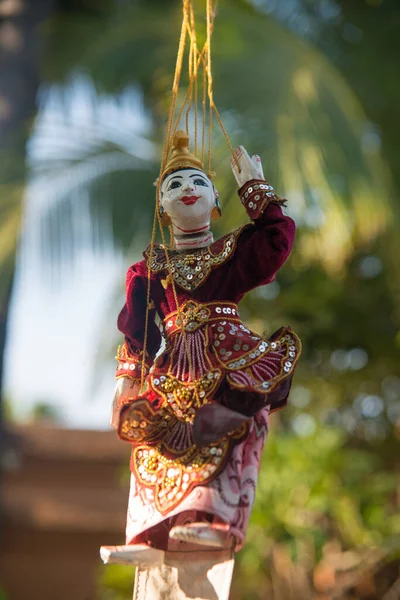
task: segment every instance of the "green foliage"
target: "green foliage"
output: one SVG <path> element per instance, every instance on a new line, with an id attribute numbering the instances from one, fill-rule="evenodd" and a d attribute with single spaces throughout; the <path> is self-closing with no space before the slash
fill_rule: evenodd
<path id="1" fill-rule="evenodd" d="M 60 409 L 52 404 L 45 401 L 39 401 L 35 403 L 31 412 L 31 420 L 34 422 L 41 423 L 39 422 L 45 423 L 46 422 L 50 424 L 59 426 L 62 421 Z"/>
<path id="2" fill-rule="evenodd" d="M 2 586 L 0 586 L 0 600 L 8 600 L 8 596 L 6 594 Z"/>
<path id="3" fill-rule="evenodd" d="M 311 435 L 304 437 L 282 432 L 272 435 L 268 441 L 257 491 L 257 499 L 252 516 L 252 527 L 249 533 L 249 540 L 262 554 L 266 547 L 265 540 L 269 538 L 275 542 L 287 542 L 311 538 L 319 541 L 315 552 L 320 556 L 322 545 L 328 541 L 334 528 L 344 548 L 379 544 L 385 538 L 396 532 L 396 518 L 390 497 L 396 489 L 396 482 L 386 471 L 382 459 L 370 451 L 348 447 L 348 440 L 342 430 L 319 426 Z"/>
<path id="4" fill-rule="evenodd" d="M 98 592 L 97 600 L 129 600 L 132 598 L 132 594 L 135 568 L 122 565 L 106 565 L 100 572 Z"/>
<path id="5" fill-rule="evenodd" d="M 299 438 L 291 433 L 275 432 L 269 438 L 260 474 L 256 500 L 244 549 L 239 553 L 233 586 L 237 598 L 265 598 L 260 589 L 266 590 L 271 584 L 277 567 L 273 559 L 276 548 L 285 548 L 294 564 L 304 565 L 307 555 L 306 573 L 310 574 L 333 540 L 343 552 L 350 549 L 355 553 L 372 552 L 379 548 L 392 557 L 400 551 L 400 524 L 395 501 L 396 481 L 386 467 L 383 459 L 372 451 L 352 448 L 348 438 L 341 430 L 319 426 L 313 434 Z M 246 584 L 241 583 L 246 575 Z M 300 595 L 300 581 L 298 591 Z"/>

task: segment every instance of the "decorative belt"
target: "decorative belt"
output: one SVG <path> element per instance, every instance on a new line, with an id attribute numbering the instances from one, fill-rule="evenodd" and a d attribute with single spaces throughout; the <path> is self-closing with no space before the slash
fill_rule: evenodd
<path id="1" fill-rule="evenodd" d="M 240 322 L 237 305 L 231 302 L 219 302 L 201 303 L 193 300 L 189 300 L 182 305 L 179 310 L 169 313 L 164 320 L 165 332 L 168 337 L 178 331 L 182 331 L 182 325 L 184 330 L 191 333 L 211 321 L 219 321 L 224 318 L 231 321 Z"/>

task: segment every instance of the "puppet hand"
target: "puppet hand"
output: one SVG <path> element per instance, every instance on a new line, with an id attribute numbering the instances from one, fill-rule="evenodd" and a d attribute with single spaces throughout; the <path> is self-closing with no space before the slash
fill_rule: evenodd
<path id="1" fill-rule="evenodd" d="M 110 425 L 117 429 L 119 421 L 119 415 L 121 408 L 119 401 L 120 397 L 130 398 L 134 399 L 139 396 L 140 388 L 140 384 L 134 381 L 127 377 L 122 377 L 117 380 L 112 406 Z"/>
<path id="2" fill-rule="evenodd" d="M 260 157 L 257 155 L 249 156 L 246 150 L 243 146 L 239 146 L 235 152 L 235 157 L 232 157 L 230 163 L 233 172 L 239 187 L 240 188 L 249 181 L 254 179 L 261 180 L 265 180 Z"/>

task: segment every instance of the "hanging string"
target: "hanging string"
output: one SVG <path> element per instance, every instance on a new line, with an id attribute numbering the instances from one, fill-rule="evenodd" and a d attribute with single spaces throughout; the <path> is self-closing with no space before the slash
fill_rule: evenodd
<path id="1" fill-rule="evenodd" d="M 192 106 L 193 94 L 193 59 L 194 49 L 193 44 L 191 39 L 189 54 L 189 74 L 188 97 L 188 101 L 185 118 L 186 131 L 189 136 L 189 121 L 190 111 Z"/>
<path id="2" fill-rule="evenodd" d="M 159 204 L 161 180 L 169 154 L 171 142 L 171 134 L 173 127 L 175 113 L 176 103 L 178 92 L 185 46 L 186 36 L 188 29 L 191 3 L 190 0 L 184 0 L 183 9 L 182 27 L 176 65 L 171 104 L 166 136 L 166 141 L 157 185 L 156 198 L 156 213 L 165 253 L 168 274 L 171 275 L 171 263 L 159 209 Z M 190 374 L 194 377 L 193 366 L 191 360 L 186 334 L 183 324 L 183 319 L 181 318 L 181 325 L 189 367 Z M 175 283 L 171 276 L 171 285 L 175 303 L 179 317 L 181 316 L 179 303 Z M 150 283 L 151 269 L 148 280 L 148 296 L 150 302 Z M 154 241 L 150 248 L 150 256 L 152 256 L 154 249 Z M 151 259 L 147 262 L 150 266 Z M 145 341 L 147 345 L 147 335 Z"/>
<path id="3" fill-rule="evenodd" d="M 151 296 L 151 287 L 150 283 L 151 279 L 151 260 L 148 260 L 147 269 L 147 279 L 146 302 L 145 324 L 144 331 L 144 335 L 143 350 L 141 366 L 140 395 L 144 390 L 145 373 L 147 348 L 148 330 L 150 308 Z M 152 254 L 154 247 L 157 225 L 157 219 L 158 209 L 154 213 L 152 231 L 150 246 L 150 251 Z"/>
<path id="4" fill-rule="evenodd" d="M 177 117 L 175 120 L 175 126 L 174 124 L 173 134 L 178 130 L 184 111 L 187 106 L 194 84 L 195 84 L 197 88 L 197 77 L 195 80 L 193 75 L 194 82 L 190 79 L 188 86 L 183 102 Z M 198 73 L 198 69 L 201 63 L 204 63 L 204 57 L 206 50 L 206 46 L 204 46 L 203 50 L 198 54 L 196 62 L 196 74 Z M 197 115 L 197 110 L 195 106 L 196 113 Z M 196 127 L 196 120 L 195 125 Z"/>
<path id="5" fill-rule="evenodd" d="M 212 13 L 212 0 L 206 0 L 206 12 L 207 34 L 207 61 L 206 65 L 207 79 L 207 91 L 209 103 L 209 112 L 208 141 L 207 164 L 207 171 L 209 178 L 211 175 L 211 152 L 212 130 L 213 98 L 213 93 L 212 86 L 213 82 L 212 77 L 211 52 L 211 45 L 212 27 L 211 23 Z"/>
<path id="6" fill-rule="evenodd" d="M 201 158 L 203 165 L 205 159 L 206 129 L 208 129 L 207 152 L 207 174 L 211 176 L 212 137 L 213 114 L 215 114 L 232 156 L 240 170 L 237 158 L 232 147 L 213 98 L 213 85 L 211 51 L 211 42 L 216 11 L 217 1 L 206 0 L 206 40 L 201 51 L 198 47 L 193 0 L 182 0 L 182 22 L 173 83 L 171 93 L 171 104 L 166 128 L 165 141 L 160 168 L 160 172 L 156 187 L 156 207 L 154 215 L 148 261 L 145 328 L 144 335 L 140 390 L 144 390 L 148 334 L 149 314 L 151 307 L 151 262 L 154 252 L 157 225 L 160 230 L 167 266 L 168 275 L 171 286 L 185 346 L 188 361 L 190 377 L 195 377 L 185 329 L 181 315 L 179 302 L 174 278 L 172 277 L 171 262 L 169 250 L 173 249 L 174 243 L 173 228 L 170 226 L 170 246 L 166 243 L 164 230 L 159 209 L 161 178 L 169 157 L 173 135 L 177 130 L 185 112 L 185 127 L 188 134 L 190 126 L 190 115 L 193 111 L 194 125 L 194 152 L 197 156 L 198 146 L 198 77 L 202 72 L 201 141 Z M 188 86 L 176 119 L 175 116 L 187 37 L 190 41 L 188 56 Z"/>
<path id="7" fill-rule="evenodd" d="M 141 369 L 141 374 L 140 393 L 144 391 L 146 361 L 148 334 L 148 329 L 151 294 L 151 260 L 154 250 L 156 231 L 158 222 L 163 237 L 163 228 L 159 212 L 159 198 L 161 178 L 168 156 L 170 149 L 171 133 L 175 111 L 177 97 L 182 69 L 187 30 L 187 20 L 189 0 L 183 0 L 183 13 L 181 30 L 178 48 L 174 79 L 172 88 L 171 107 L 167 124 L 166 139 L 160 167 L 160 175 L 157 182 L 156 195 L 156 206 L 153 221 L 152 235 L 150 244 L 147 274 L 146 308 L 145 319 L 145 323 Z M 168 270 L 170 273 L 170 266 Z"/>
<path id="8" fill-rule="evenodd" d="M 205 130 L 206 112 L 207 90 L 207 75 L 206 68 L 203 68 L 203 87 L 202 110 L 202 131 L 201 154 L 201 160 L 204 165 L 205 143 Z"/>
<path id="9" fill-rule="evenodd" d="M 186 114 L 186 130 L 189 135 L 189 114 L 192 102 L 192 95 L 194 76 L 195 71 L 197 78 L 197 68 L 194 70 L 191 64 L 191 59 L 196 61 L 197 66 L 197 58 L 196 36 L 194 24 L 194 15 L 193 8 L 190 1 L 188 17 L 182 19 L 184 20 L 188 29 L 188 34 L 190 38 L 191 44 L 189 55 L 189 81 L 188 90 L 185 98 L 188 102 L 188 108 Z M 179 319 L 181 324 L 181 331 L 185 347 L 185 351 L 187 357 L 190 377 L 195 379 L 195 373 L 193 367 L 192 360 L 183 319 L 181 318 L 180 307 L 174 279 L 171 276 L 171 285 Z M 172 274 L 171 267 L 170 258 L 167 245 L 166 245 L 160 217 L 159 221 L 163 243 L 165 250 L 168 274 Z M 210 41 L 210 33 L 208 33 L 206 45 L 199 57 L 199 61 L 203 59 L 204 51 L 209 47 Z M 189 20 L 193 26 L 193 29 L 188 28 Z M 179 124 L 180 118 L 178 117 L 175 130 Z M 207 31 L 211 33 L 211 28 L 207 26 Z M 195 396 L 198 394 L 197 388 L 195 388 Z M 185 104 L 185 100 L 181 110 L 181 114 Z M 203 122 L 203 129 L 205 125 Z"/>
<path id="10" fill-rule="evenodd" d="M 192 73 L 194 89 L 194 154 L 197 155 L 197 134 L 198 102 L 197 75 L 198 68 L 197 65 L 197 61 L 201 59 L 198 56 L 197 44 L 197 40 L 194 11 L 192 4 L 190 7 L 190 24 L 193 36 L 193 62 Z"/>
<path id="11" fill-rule="evenodd" d="M 212 125 L 212 114 L 214 111 L 216 115 L 224 136 L 233 158 L 235 161 L 240 173 L 241 170 L 237 158 L 219 114 L 213 98 L 213 84 L 212 67 L 211 38 L 213 30 L 213 26 L 216 10 L 216 3 L 213 11 L 212 0 L 206 0 L 207 37 L 207 80 L 208 84 L 207 89 L 210 108 L 209 119 L 209 130 L 208 153 L 208 170 L 211 174 L 211 147 Z"/>

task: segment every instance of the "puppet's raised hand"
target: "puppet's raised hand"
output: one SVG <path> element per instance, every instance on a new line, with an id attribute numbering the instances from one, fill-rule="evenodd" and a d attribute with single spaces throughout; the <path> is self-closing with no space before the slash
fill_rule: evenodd
<path id="1" fill-rule="evenodd" d="M 261 160 L 258 155 L 253 155 L 251 158 L 243 146 L 239 146 L 235 151 L 236 161 L 234 157 L 232 157 L 230 162 L 233 173 L 240 188 L 249 181 L 254 179 L 261 180 L 265 180 Z"/>

